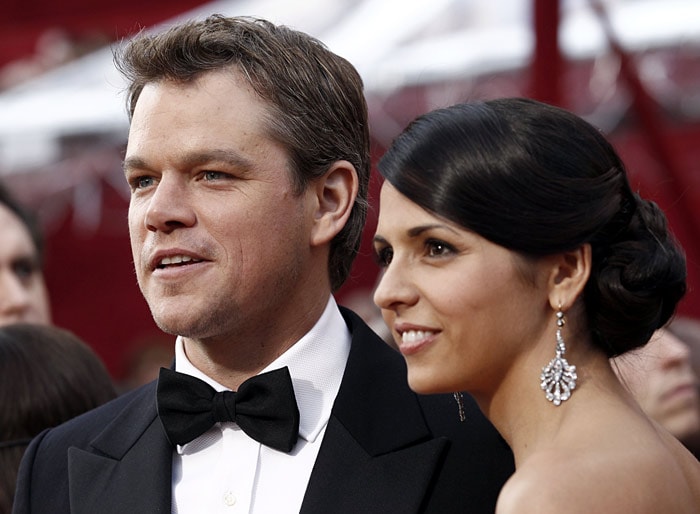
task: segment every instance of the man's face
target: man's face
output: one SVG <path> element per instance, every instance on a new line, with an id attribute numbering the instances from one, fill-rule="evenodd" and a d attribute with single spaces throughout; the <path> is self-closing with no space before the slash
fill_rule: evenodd
<path id="1" fill-rule="evenodd" d="M 17 322 L 25 322 L 47 324 L 51 322 L 49 302 L 47 291 L 37 252 L 28 230 L 19 218 L 4 205 L 0 205 L 0 326 Z"/>
<path id="2" fill-rule="evenodd" d="M 314 196 L 310 192 L 294 195 L 286 151 L 266 134 L 262 124 L 267 114 L 264 104 L 237 75 L 229 70 L 210 72 L 191 83 L 160 82 L 147 85 L 140 96 L 133 115 L 124 168 L 132 192 L 128 218 L 133 256 L 138 282 L 156 322 L 164 331 L 199 340 L 255 340 L 258 345 L 298 324 L 298 312 L 307 303 L 304 285 L 309 279 L 309 234 L 313 219 Z"/>

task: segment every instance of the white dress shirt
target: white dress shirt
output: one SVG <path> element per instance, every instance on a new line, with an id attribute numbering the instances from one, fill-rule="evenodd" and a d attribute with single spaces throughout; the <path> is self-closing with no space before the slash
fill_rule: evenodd
<path id="1" fill-rule="evenodd" d="M 351 336 L 334 299 L 330 297 L 324 313 L 308 333 L 263 371 L 268 371 L 288 366 L 291 376 L 300 414 L 299 439 L 294 449 L 289 454 L 266 447 L 249 437 L 234 423 L 218 423 L 211 429 L 188 444 L 178 446 L 173 454 L 173 501 L 172 512 L 178 514 L 272 514 L 299 513 L 302 502 L 340 384 L 349 352 Z M 202 379 L 219 392 L 227 389 L 198 370 L 186 357 L 182 340 L 179 336 L 176 341 L 176 370 Z"/>

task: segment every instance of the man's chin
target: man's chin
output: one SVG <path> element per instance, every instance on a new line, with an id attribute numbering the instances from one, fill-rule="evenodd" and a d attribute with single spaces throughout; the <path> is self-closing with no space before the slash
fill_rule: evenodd
<path id="1" fill-rule="evenodd" d="M 175 314 L 171 315 L 167 315 L 163 313 L 158 313 L 152 312 L 152 315 L 155 322 L 159 329 L 168 334 L 177 336 L 178 335 L 186 337 L 193 337 L 193 333 L 197 331 L 192 322 L 183 316 Z"/>
<path id="2" fill-rule="evenodd" d="M 169 316 L 157 316 L 153 315 L 154 320 L 159 329 L 168 334 L 179 336 L 195 340 L 203 340 L 215 336 L 218 329 L 220 329 L 220 323 L 212 322 L 211 319 L 200 317 L 188 317 L 175 315 Z"/>

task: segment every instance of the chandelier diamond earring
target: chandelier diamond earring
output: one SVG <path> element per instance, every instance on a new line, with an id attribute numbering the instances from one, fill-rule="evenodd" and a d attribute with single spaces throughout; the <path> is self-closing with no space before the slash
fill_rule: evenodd
<path id="1" fill-rule="evenodd" d="M 557 407 L 564 401 L 570 398 L 571 394 L 575 387 L 577 378 L 576 370 L 576 366 L 570 365 L 564 357 L 566 350 L 565 343 L 562 334 L 562 329 L 565 324 L 564 313 L 560 305 L 556 314 L 556 322 L 557 326 L 556 335 L 556 355 L 542 371 L 540 378 L 541 382 L 541 388 L 545 393 L 545 397 Z"/>

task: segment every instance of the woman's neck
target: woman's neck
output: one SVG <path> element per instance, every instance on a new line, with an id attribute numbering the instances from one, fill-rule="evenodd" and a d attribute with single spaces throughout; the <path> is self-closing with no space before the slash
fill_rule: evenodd
<path id="1" fill-rule="evenodd" d="M 601 352 L 587 345 L 578 351 L 571 351 L 565 355 L 570 365 L 576 365 L 576 385 L 569 399 L 561 402 L 558 406 L 548 400 L 540 385 L 540 372 L 553 356 L 553 350 L 547 358 L 540 352 L 531 352 L 513 366 L 496 391 L 491 395 L 474 395 L 479 406 L 511 447 L 515 457 L 516 467 L 535 452 L 556 443 L 558 439 L 590 412 L 591 405 L 615 394 L 620 385 L 610 367 L 607 357 Z"/>

